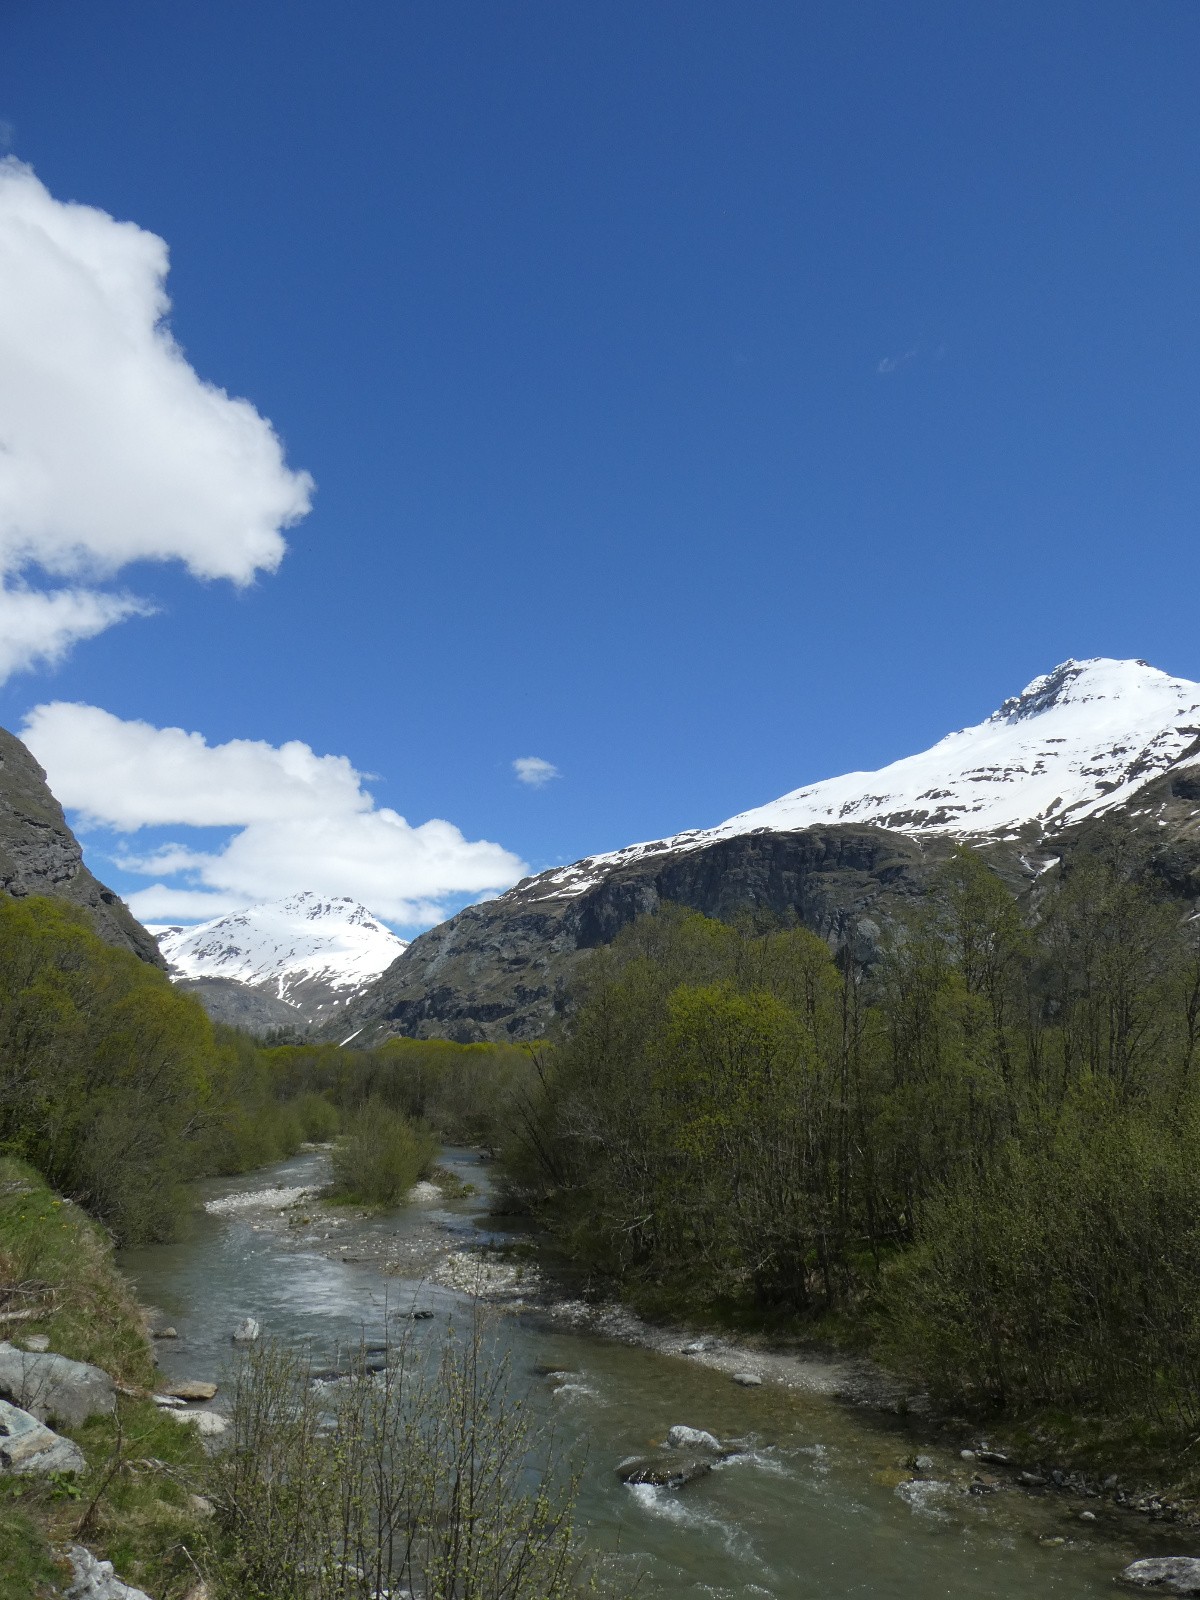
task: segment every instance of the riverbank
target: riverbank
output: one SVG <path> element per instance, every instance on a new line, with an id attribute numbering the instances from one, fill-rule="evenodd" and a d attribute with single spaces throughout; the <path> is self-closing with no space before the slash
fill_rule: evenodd
<path id="1" fill-rule="evenodd" d="M 477 1229 L 450 1228 L 438 1209 L 445 1196 L 462 1194 L 462 1175 L 451 1172 L 442 1184 L 419 1184 L 410 1198 L 403 1230 L 381 1220 L 367 1233 L 361 1226 L 376 1214 L 323 1201 L 317 1189 L 294 1193 L 250 1191 L 214 1202 L 221 1211 L 240 1211 L 254 1230 L 273 1232 L 282 1244 L 352 1264 L 370 1264 L 383 1274 L 406 1282 L 419 1281 L 473 1296 L 497 1308 L 537 1318 L 548 1327 L 583 1333 L 684 1361 L 750 1387 L 767 1386 L 826 1399 L 900 1421 L 909 1447 L 896 1455 L 897 1481 L 920 1485 L 932 1473 L 960 1493 L 983 1495 L 1010 1491 L 1055 1501 L 1079 1521 L 1127 1518 L 1185 1530 L 1200 1529 L 1200 1506 L 1179 1484 L 1186 1479 L 1150 1436 L 1121 1433 L 1097 1419 L 1047 1418 L 973 1420 L 937 1412 L 927 1395 L 868 1358 L 797 1338 L 787 1342 L 774 1332 L 728 1334 L 645 1317 L 616 1300 L 583 1298 L 532 1237 L 490 1232 L 486 1213 Z M 932 1454 L 937 1464 L 924 1470 L 912 1464 Z"/>
<path id="2" fill-rule="evenodd" d="M 186 1552 L 204 1537 L 205 1508 L 193 1499 L 205 1458 L 194 1431 L 164 1416 L 150 1400 L 156 1369 L 141 1309 L 115 1263 L 108 1235 L 75 1206 L 54 1194 L 32 1169 L 10 1157 L 0 1158 L 0 1337 L 24 1352 L 50 1352 L 101 1369 L 115 1381 L 113 1411 L 57 1430 L 82 1452 L 83 1471 L 0 1477 L 0 1600 L 37 1600 L 56 1595 L 71 1582 L 73 1568 L 63 1552 L 76 1543 L 111 1561 L 122 1578 L 164 1600 L 180 1600 L 194 1590 L 198 1576 Z"/>

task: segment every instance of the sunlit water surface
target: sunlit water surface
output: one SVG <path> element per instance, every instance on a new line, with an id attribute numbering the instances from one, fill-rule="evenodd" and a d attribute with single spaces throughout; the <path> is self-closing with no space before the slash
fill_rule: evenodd
<path id="1" fill-rule="evenodd" d="M 899 1483 L 898 1463 L 921 1444 L 894 1422 L 770 1385 L 748 1390 L 692 1362 L 542 1325 L 534 1318 L 507 1316 L 501 1322 L 516 1372 L 585 1458 L 580 1513 L 589 1545 L 609 1553 L 616 1570 L 642 1571 L 641 1597 L 772 1595 L 780 1600 L 833 1600 L 856 1595 L 885 1600 L 1044 1600 L 1112 1596 L 1114 1578 L 1126 1561 L 1149 1552 L 1148 1535 L 1121 1521 L 1081 1524 L 1077 1505 L 1011 1493 L 974 1497 L 951 1483 Z M 161 1309 L 181 1336 L 157 1345 L 161 1367 L 170 1378 L 225 1378 L 230 1368 L 232 1327 L 251 1315 L 272 1335 L 310 1343 L 319 1362 L 382 1334 L 388 1313 L 416 1305 L 436 1315 L 412 1325 L 416 1338 L 435 1339 L 449 1317 L 463 1318 L 468 1304 L 455 1292 L 387 1276 L 369 1263 L 333 1259 L 253 1227 L 253 1213 L 208 1214 L 199 1209 L 184 1241 L 125 1254 L 121 1262 L 144 1301 Z M 612 1470 L 620 1459 L 653 1446 L 676 1422 L 698 1427 L 745 1448 L 708 1476 L 678 1491 L 623 1487 Z M 243 1190 L 320 1184 L 326 1158 L 313 1152 L 249 1177 L 201 1185 L 198 1202 Z M 373 1233 L 427 1227 L 431 1212 L 403 1210 L 369 1221 L 354 1220 L 337 1231 L 339 1258 Z M 476 1198 L 444 1204 L 431 1214 L 437 1225 L 470 1234 L 483 1202 Z M 448 1151 L 444 1161 L 486 1193 L 486 1173 L 469 1151 Z M 948 1476 L 956 1463 L 942 1455 Z"/>

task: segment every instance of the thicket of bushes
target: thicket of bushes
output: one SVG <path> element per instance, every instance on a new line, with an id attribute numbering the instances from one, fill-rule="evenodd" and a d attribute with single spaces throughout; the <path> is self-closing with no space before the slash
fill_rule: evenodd
<path id="1" fill-rule="evenodd" d="M 541 1058 L 541 1074 L 505 1157 L 510 1184 L 555 1226 L 568 1252 L 587 1270 L 610 1276 L 650 1305 L 759 1317 L 830 1312 L 874 1323 L 891 1357 L 955 1398 L 1148 1415 L 1177 1430 L 1200 1424 L 1200 965 L 1195 938 L 1176 910 L 1138 887 L 1116 847 L 1076 862 L 1027 924 L 1001 881 L 970 851 L 959 853 L 931 901 L 868 977 L 803 929 L 759 933 L 672 910 L 644 920 L 590 962 L 587 993 L 567 1039 Z"/>
<path id="2" fill-rule="evenodd" d="M 527 1050 L 513 1046 L 402 1038 L 390 1040 L 367 1051 L 323 1043 L 281 1046 L 263 1051 L 277 1092 L 286 1097 L 317 1094 L 348 1116 L 369 1101 L 388 1106 L 414 1122 L 427 1125 L 445 1141 L 494 1144 L 510 1119 L 512 1101 L 526 1089 L 534 1070 Z"/>
<path id="3" fill-rule="evenodd" d="M 331 1140 L 346 1121 L 350 1131 L 335 1157 L 339 1189 L 377 1203 L 393 1203 L 430 1162 L 436 1137 L 493 1139 L 500 1110 L 530 1066 L 520 1050 L 396 1040 L 375 1051 L 342 1051 L 333 1045 L 264 1047 L 245 1034 L 212 1023 L 196 999 L 173 988 L 164 973 L 99 940 L 83 912 L 54 899 L 0 897 L 0 1147 L 29 1161 L 53 1187 L 77 1200 L 127 1244 L 170 1237 L 184 1208 L 184 1184 L 198 1175 L 241 1172 L 291 1155 L 304 1140 Z"/>
<path id="4" fill-rule="evenodd" d="M 228 1029 L 214 1028 L 197 1001 L 173 989 L 165 974 L 99 940 L 82 912 L 52 899 L 0 897 L 0 1145 L 30 1161 L 53 1187 L 79 1201 L 127 1243 L 161 1238 L 171 1233 L 180 1210 L 182 1183 L 200 1172 L 237 1171 L 291 1152 L 302 1136 L 294 1116 L 273 1094 L 268 1068 L 251 1041 Z"/>
<path id="5" fill-rule="evenodd" d="M 336 1144 L 332 1155 L 333 1195 L 373 1205 L 390 1206 L 398 1203 L 419 1179 L 428 1175 L 438 1147 L 437 1139 L 426 1125 L 415 1123 L 380 1100 L 368 1100 L 348 1118 L 343 1138 Z"/>

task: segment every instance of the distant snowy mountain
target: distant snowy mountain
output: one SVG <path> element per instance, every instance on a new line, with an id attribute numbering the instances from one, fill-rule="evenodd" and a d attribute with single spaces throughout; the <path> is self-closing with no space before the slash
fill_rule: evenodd
<path id="1" fill-rule="evenodd" d="M 278 1001 L 291 1008 L 299 1020 L 310 1021 L 344 1003 L 379 976 L 407 945 L 360 904 L 347 897 L 325 897 L 306 891 L 278 901 L 261 904 L 194 927 L 152 927 L 173 976 L 195 984 L 203 1000 L 207 993 L 220 994 L 229 983 L 256 991 L 276 1002 L 269 1015 L 281 1018 Z"/>
<path id="2" fill-rule="evenodd" d="M 788 831 L 829 823 L 874 824 L 904 833 L 1007 838 L 1031 822 L 1049 831 L 1125 803 L 1150 778 L 1200 757 L 1200 684 L 1171 677 L 1139 660 L 1070 660 L 1035 680 L 981 723 L 948 735 L 928 750 L 872 772 L 857 772 L 811 784 L 712 827 L 626 848 L 543 874 L 539 881 L 567 896 L 579 895 L 612 866 L 663 853 L 701 848 L 718 840 L 761 830 Z"/>
<path id="3" fill-rule="evenodd" d="M 507 1040 L 544 1038 L 569 1011 L 573 984 L 589 954 L 638 917 L 668 902 L 727 920 L 748 911 L 804 925 L 835 947 L 849 947 L 865 965 L 880 948 L 879 933 L 932 893 L 956 839 L 986 847 L 988 861 L 1018 893 L 1080 845 L 1092 818 L 1108 812 L 1136 846 L 1156 891 L 1200 915 L 1200 684 L 1170 677 L 1140 661 L 1066 661 L 974 726 L 946 736 L 930 749 L 880 769 L 812 783 L 720 824 L 596 856 L 528 878 L 496 899 L 471 906 L 415 939 L 400 961 L 333 1020 L 364 1045 L 395 1035 Z"/>

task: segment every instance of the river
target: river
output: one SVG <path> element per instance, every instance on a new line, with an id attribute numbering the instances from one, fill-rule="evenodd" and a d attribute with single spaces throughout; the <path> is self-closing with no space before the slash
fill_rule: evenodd
<path id="1" fill-rule="evenodd" d="M 1135 1556 L 1180 1548 L 1154 1542 L 1154 1531 L 1093 1501 L 1097 1522 L 1080 1520 L 1087 1503 L 1055 1494 L 1034 1497 L 1009 1487 L 988 1495 L 969 1493 L 970 1469 L 955 1452 L 929 1447 L 895 1419 L 775 1382 L 749 1389 L 694 1361 L 573 1330 L 535 1314 L 516 1312 L 501 1319 L 516 1373 L 527 1376 L 536 1404 L 557 1416 L 564 1434 L 586 1446 L 579 1514 L 589 1546 L 608 1552 L 617 1568 L 644 1572 L 638 1593 L 647 1600 L 694 1596 L 829 1600 L 868 1595 L 875 1600 L 1032 1600 L 1112 1597 L 1114 1576 Z M 436 1338 L 447 1317 L 462 1318 L 470 1305 L 456 1290 L 384 1273 L 371 1252 L 415 1245 L 432 1230 L 463 1243 L 486 1227 L 486 1171 L 470 1151 L 447 1152 L 446 1163 L 480 1191 L 474 1196 L 364 1219 L 352 1214 L 334 1230 L 332 1246 L 315 1211 L 307 1232 L 281 1225 L 278 1207 L 255 1204 L 248 1196 L 321 1183 L 327 1157 L 313 1151 L 248 1177 L 201 1184 L 194 1224 L 179 1243 L 125 1253 L 120 1262 L 144 1302 L 158 1308 L 180 1337 L 156 1344 L 167 1377 L 225 1380 L 231 1361 L 231 1329 L 251 1315 L 273 1336 L 309 1342 L 319 1357 L 381 1335 L 387 1308 L 414 1302 L 435 1315 L 414 1325 L 420 1338 Z M 704 1429 L 742 1448 L 710 1475 L 679 1490 L 623 1486 L 613 1472 L 617 1461 L 650 1448 L 675 1423 Z M 915 1484 L 902 1464 L 916 1450 L 928 1451 L 935 1465 Z M 228 1207 L 213 1213 L 201 1208 L 214 1200 Z"/>

